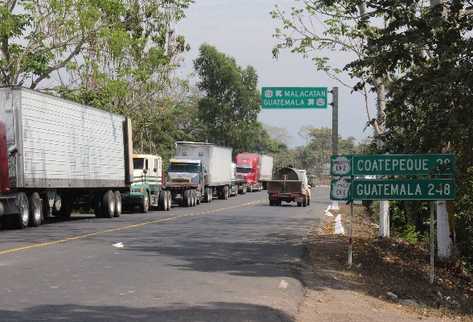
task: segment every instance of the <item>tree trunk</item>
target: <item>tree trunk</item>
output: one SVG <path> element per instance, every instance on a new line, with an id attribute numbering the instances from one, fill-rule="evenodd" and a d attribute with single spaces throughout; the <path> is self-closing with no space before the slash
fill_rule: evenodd
<path id="1" fill-rule="evenodd" d="M 378 149 L 382 149 L 381 143 L 382 143 L 381 139 L 379 136 L 383 134 L 385 130 L 385 117 L 386 97 L 384 81 L 378 78 L 375 82 L 376 93 L 377 97 L 377 118 L 375 128 L 377 139 L 378 145 Z M 390 209 L 389 201 L 380 201 L 380 208 L 379 217 L 380 221 L 379 228 L 379 237 L 384 238 L 390 238 L 390 220 L 389 207 Z"/>

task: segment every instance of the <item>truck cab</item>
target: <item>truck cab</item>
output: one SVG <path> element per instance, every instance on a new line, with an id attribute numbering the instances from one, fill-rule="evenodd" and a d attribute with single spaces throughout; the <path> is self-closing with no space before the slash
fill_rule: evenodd
<path id="1" fill-rule="evenodd" d="M 170 198 L 163 193 L 162 170 L 162 159 L 160 156 L 145 154 L 133 154 L 133 175 L 130 190 L 131 191 L 124 196 L 125 205 L 131 207 L 138 206 L 142 212 L 147 212 L 152 207 L 158 207 L 163 209 L 161 210 L 169 210 L 170 206 L 169 201 L 165 198 L 169 199 Z"/>
<path id="2" fill-rule="evenodd" d="M 168 175 L 167 184 L 170 185 L 180 185 L 178 184 L 190 185 L 196 188 L 204 184 L 205 174 L 205 168 L 202 164 L 200 160 L 178 159 L 171 159 L 168 170 Z"/>
<path id="3" fill-rule="evenodd" d="M 245 181 L 247 187 L 250 192 L 262 190 L 262 185 L 260 182 L 260 155 L 255 153 L 241 153 L 236 156 L 236 164 L 237 176 Z"/>
<path id="4" fill-rule="evenodd" d="M 173 200 L 180 203 L 182 206 L 191 207 L 200 203 L 205 195 L 205 201 L 209 201 L 210 196 L 207 195 L 205 191 L 205 187 L 207 180 L 207 170 L 200 160 L 196 159 L 171 159 L 168 170 L 166 186 L 166 189 L 171 192 Z"/>

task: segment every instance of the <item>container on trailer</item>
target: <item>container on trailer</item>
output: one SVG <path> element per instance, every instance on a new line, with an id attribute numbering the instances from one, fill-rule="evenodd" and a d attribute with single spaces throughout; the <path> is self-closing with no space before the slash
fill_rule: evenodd
<path id="1" fill-rule="evenodd" d="M 212 187 L 228 185 L 231 181 L 232 170 L 231 166 L 232 162 L 232 148 L 221 147 L 210 143 L 196 142 L 178 141 L 176 144 L 176 154 L 175 159 L 192 159 L 201 161 L 207 172 L 207 185 Z"/>
<path id="2" fill-rule="evenodd" d="M 260 174 L 259 181 L 262 182 L 264 187 L 266 186 L 266 182 L 272 179 L 273 169 L 273 157 L 266 155 L 261 155 L 260 162 Z"/>
<path id="3" fill-rule="evenodd" d="M 131 122 L 125 117 L 24 88 L 0 88 L 0 118 L 5 124 L 8 159 L 8 173 L 10 194 L 2 197 L 7 198 L 5 214 L 19 214 L 26 205 L 44 204 L 44 209 L 51 209 L 61 213 L 60 207 L 66 216 L 70 215 L 71 204 L 81 198 L 92 199 L 98 215 L 112 216 L 121 213 L 121 201 L 120 192 L 129 188 L 132 166 L 131 157 L 132 153 Z M 34 213 L 33 225 L 38 225 L 38 215 Z M 19 225 L 25 226 L 25 220 Z M 48 215 L 42 212 L 41 216 Z"/>

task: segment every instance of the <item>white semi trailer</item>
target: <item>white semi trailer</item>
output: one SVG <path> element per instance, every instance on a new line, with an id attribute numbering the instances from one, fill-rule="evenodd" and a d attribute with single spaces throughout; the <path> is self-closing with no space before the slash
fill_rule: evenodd
<path id="1" fill-rule="evenodd" d="M 262 184 L 263 189 L 267 189 L 267 183 L 272 180 L 273 172 L 273 157 L 271 156 L 265 155 L 261 155 L 260 164 L 260 175 L 259 180 Z"/>
<path id="2" fill-rule="evenodd" d="M 7 216 L 18 228 L 41 225 L 44 217 L 51 215 L 69 217 L 74 207 L 93 209 L 96 217 L 109 217 L 120 216 L 122 209 L 121 193 L 129 191 L 132 168 L 132 149 L 131 122 L 125 117 L 24 88 L 0 88 L 0 117 L 5 133 L 1 139 L 6 144 L 0 144 L 0 148 L 8 150 L 0 152 L 6 158 L 0 158 L 1 176 L 9 180 L 2 180 L 0 195 L 0 216 Z"/>

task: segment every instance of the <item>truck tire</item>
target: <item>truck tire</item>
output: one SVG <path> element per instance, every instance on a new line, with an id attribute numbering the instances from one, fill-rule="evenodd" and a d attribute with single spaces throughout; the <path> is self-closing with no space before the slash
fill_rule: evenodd
<path id="1" fill-rule="evenodd" d="M 205 188 L 204 196 L 204 200 L 206 203 L 210 203 L 212 200 L 213 199 L 212 194 L 211 188 L 207 188 L 209 187 Z"/>
<path id="2" fill-rule="evenodd" d="M 161 190 L 159 194 L 158 201 L 158 209 L 162 211 L 166 211 L 167 210 L 167 206 L 168 200 L 167 191 Z"/>
<path id="3" fill-rule="evenodd" d="M 229 192 L 230 194 L 229 188 L 228 186 L 224 186 L 223 192 L 224 194 L 224 200 L 228 200 L 229 198 Z"/>
<path id="4" fill-rule="evenodd" d="M 95 196 L 94 201 L 94 213 L 97 219 L 98 218 L 102 218 L 104 217 L 103 197 L 101 193 L 97 193 Z"/>
<path id="5" fill-rule="evenodd" d="M 114 217 L 120 217 L 122 213 L 123 208 L 122 199 L 120 191 L 116 191 L 114 192 L 115 200 L 115 206 Z"/>
<path id="6" fill-rule="evenodd" d="M 140 207 L 140 211 L 143 213 L 148 213 L 149 209 L 150 201 L 149 195 L 147 191 L 145 191 L 143 197 Z"/>
<path id="7" fill-rule="evenodd" d="M 196 191 L 196 199 L 197 205 L 200 205 L 202 201 L 202 196 L 200 192 Z"/>
<path id="8" fill-rule="evenodd" d="M 43 220 L 43 211 L 42 200 L 37 192 L 35 192 L 30 196 L 29 203 L 29 225 L 33 227 L 35 227 L 40 226 Z"/>
<path id="9" fill-rule="evenodd" d="M 302 202 L 297 201 L 299 202 L 297 202 L 297 207 L 302 207 Z"/>
<path id="10" fill-rule="evenodd" d="M 307 207 L 308 201 L 307 200 L 307 196 L 305 196 L 302 203 L 303 207 Z"/>
<path id="11" fill-rule="evenodd" d="M 71 216 L 73 209 L 73 199 L 71 196 L 65 195 L 63 196 L 61 196 L 61 205 L 60 209 L 57 213 L 57 215 L 63 218 L 69 219 Z"/>
<path id="12" fill-rule="evenodd" d="M 192 190 L 192 197 L 193 205 L 191 206 L 195 207 L 197 204 L 197 194 L 195 190 Z"/>
<path id="13" fill-rule="evenodd" d="M 166 199 L 165 197 L 166 203 L 166 209 L 165 209 L 166 211 L 170 211 L 172 207 L 172 195 L 170 191 L 165 191 L 165 193 Z"/>
<path id="14" fill-rule="evenodd" d="M 104 194 L 103 199 L 103 208 L 104 216 L 107 218 L 113 218 L 114 216 L 116 203 L 115 200 L 115 196 L 113 192 L 114 191 L 109 190 Z"/>
<path id="15" fill-rule="evenodd" d="M 14 216 L 14 224 L 15 228 L 22 229 L 26 228 L 28 226 L 29 220 L 29 205 L 27 196 L 24 192 L 20 192 L 17 196 L 18 208 L 19 212 L 18 214 Z"/>
<path id="16" fill-rule="evenodd" d="M 193 199 L 192 190 L 187 190 L 187 200 L 186 207 L 192 207 L 193 205 Z"/>

